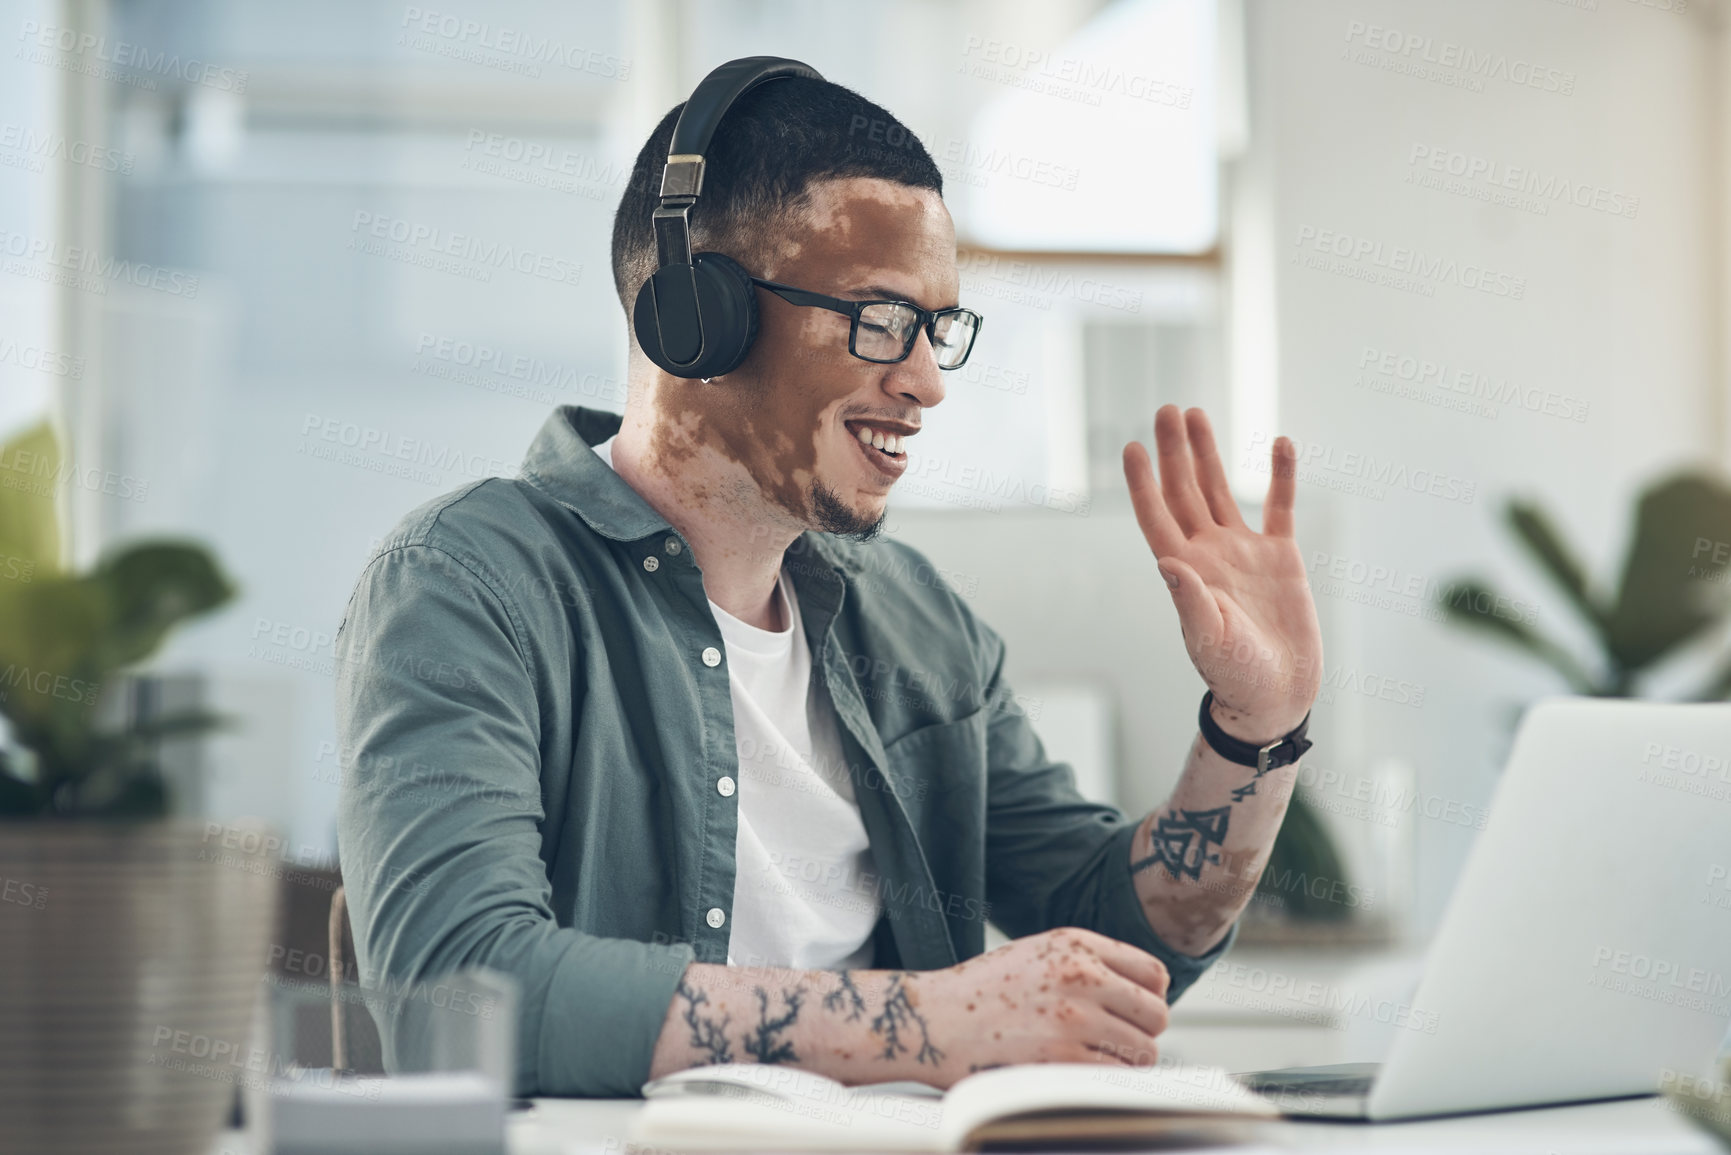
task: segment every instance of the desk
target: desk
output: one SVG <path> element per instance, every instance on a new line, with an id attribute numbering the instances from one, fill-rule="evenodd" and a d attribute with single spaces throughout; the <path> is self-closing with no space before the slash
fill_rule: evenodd
<path id="1" fill-rule="evenodd" d="M 1383 999 L 1404 1000 L 1416 981 L 1418 955 L 1410 950 L 1338 954 L 1247 950 L 1233 952 L 1231 967 L 1216 966 L 1176 1004 L 1161 1052 L 1175 1058 L 1238 1070 L 1278 1066 L 1370 1060 L 1383 1056 L 1396 1028 L 1373 1013 Z M 1649 1098 L 1379 1125 L 1291 1121 L 1270 1125 L 1261 1145 L 1240 1151 L 1344 1151 L 1358 1153 L 1478 1153 L 1539 1155 L 1726 1155 L 1714 1140 L 1659 1098 Z M 510 1155 L 626 1155 L 624 1137 L 643 1100 L 536 1099 L 534 1112 L 518 1112 L 510 1118 Z M 1264 993 L 1267 974 L 1286 975 L 1282 990 L 1308 990 L 1312 978 L 1355 996 L 1352 1000 L 1333 999 L 1323 1015 L 1301 998 Z M 239 1133 L 229 1133 L 210 1155 L 259 1155 Z"/>
<path id="2" fill-rule="evenodd" d="M 1381 1152 L 1561 1155 L 1724 1155 L 1711 1139 L 1659 1099 L 1649 1098 L 1554 1108 L 1380 1125 L 1295 1122 L 1271 1124 L 1263 1144 L 1243 1151 L 1345 1151 L 1370 1155 Z M 534 1111 L 515 1118 L 511 1125 L 510 1155 L 623 1155 L 625 1132 L 633 1114 L 643 1106 L 640 1100 L 540 1099 Z"/>
<path id="3" fill-rule="evenodd" d="M 1371 1125 L 1310 1122 L 1282 1122 L 1270 1125 L 1261 1144 L 1236 1150 L 1258 1154 L 1279 1151 L 1341 1151 L 1364 1155 L 1400 1153 L 1495 1155 L 1724 1155 L 1722 1148 L 1659 1098 L 1649 1098 L 1413 1122 Z M 625 1155 L 624 1137 L 634 1114 L 644 1106 L 641 1099 L 537 1099 L 534 1110 L 510 1117 L 509 1155 Z M 262 1155 L 243 1132 L 227 1132 L 212 1149 L 211 1155 Z"/>

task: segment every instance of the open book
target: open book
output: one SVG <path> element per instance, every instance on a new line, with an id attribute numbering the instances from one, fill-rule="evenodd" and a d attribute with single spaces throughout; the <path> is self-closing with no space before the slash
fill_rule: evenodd
<path id="1" fill-rule="evenodd" d="M 1146 1068 L 1083 1064 L 1026 1064 L 987 1070 L 959 1080 L 946 1094 L 918 1082 L 851 1087 L 814 1073 L 781 1066 L 728 1064 L 690 1069 L 645 1084 L 647 1103 L 632 1125 L 628 1140 L 644 1147 L 675 1151 L 860 1151 L 951 1152 L 1027 1146 L 1119 1144 L 1132 1140 L 1242 1140 L 1253 1121 L 1279 1116 L 1274 1104 L 1248 1091 L 1219 1068 L 1167 1064 Z"/>

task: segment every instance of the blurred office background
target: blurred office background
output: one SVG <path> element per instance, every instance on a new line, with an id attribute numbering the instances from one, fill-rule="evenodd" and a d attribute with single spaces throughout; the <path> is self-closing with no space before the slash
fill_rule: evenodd
<path id="1" fill-rule="evenodd" d="M 1354 873 L 1413 942 L 1434 927 L 1497 779 L 1515 707 L 1565 686 L 1537 666 L 1438 620 L 1436 590 L 1465 571 L 1493 578 L 1545 629 L 1580 644 L 1585 631 L 1511 547 L 1498 513 L 1510 495 L 1541 499 L 1599 580 L 1617 569 L 1636 492 L 1667 471 L 1722 462 L 1727 438 L 1728 48 L 1723 5 L 1705 0 L 1237 0 L 588 0 L 582 3 L 331 0 L 10 0 L 0 81 L 0 436 L 52 414 L 82 471 L 61 493 L 80 564 L 118 540 L 163 531 L 204 537 L 243 587 L 238 604 L 179 636 L 155 663 L 246 723 L 204 745 L 188 808 L 211 817 L 265 816 L 306 860 L 331 861 L 336 787 L 331 640 L 368 549 L 411 507 L 482 476 L 508 475 L 554 405 L 623 406 L 625 335 L 607 264 L 610 221 L 635 151 L 654 122 L 715 64 L 741 54 L 790 54 L 887 106 L 939 159 L 961 241 L 962 299 L 988 317 L 981 343 L 930 420 L 889 521 L 1008 638 L 1012 673 L 1054 749 L 1073 759 L 1088 789 L 1139 813 L 1160 802 L 1182 764 L 1202 687 L 1184 654 L 1171 605 L 1128 508 L 1117 454 L 1167 401 L 1208 408 L 1254 521 L 1276 431 L 1301 442 L 1299 534 L 1325 626 L 1328 666 L 1307 787 Z"/>

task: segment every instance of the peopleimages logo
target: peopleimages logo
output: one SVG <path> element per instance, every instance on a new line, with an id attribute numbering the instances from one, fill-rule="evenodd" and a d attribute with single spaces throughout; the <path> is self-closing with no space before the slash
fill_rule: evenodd
<path id="1" fill-rule="evenodd" d="M 22 369 L 37 371 L 51 375 L 77 379 L 83 376 L 85 365 L 84 357 L 58 352 L 34 345 L 22 343 L 12 338 L 0 337 L 0 364 L 10 363 Z"/>
<path id="2" fill-rule="evenodd" d="M 410 371 L 549 404 L 560 404 L 564 398 L 553 392 L 591 397 L 623 405 L 627 397 L 627 383 L 592 372 L 554 364 L 529 354 L 504 350 L 484 343 L 439 336 L 422 331 L 416 345 L 417 358 Z"/>
<path id="3" fill-rule="evenodd" d="M 1524 299 L 1526 278 L 1475 263 L 1399 245 L 1387 245 L 1381 240 L 1302 224 L 1293 243 L 1300 251 L 1295 258 L 1307 267 L 1417 292 L 1430 297 L 1436 284 L 1448 284 L 1513 300 Z"/>
<path id="4" fill-rule="evenodd" d="M 956 70 L 965 74 L 1096 106 L 1102 104 L 1102 94 L 1119 96 L 1186 111 L 1194 100 L 1194 88 L 1171 80 L 1073 56 L 1054 54 L 993 38 L 970 35 L 965 38 L 962 54 L 965 60 Z"/>
<path id="5" fill-rule="evenodd" d="M 28 163 L 24 166 L 35 172 L 43 171 L 42 161 L 62 160 L 73 165 L 130 175 L 134 165 L 133 154 L 110 147 L 94 145 L 82 140 L 71 140 L 57 133 L 43 131 L 15 123 L 0 124 L 0 149 L 16 154 Z M 10 163 L 6 158 L 0 158 L 0 164 Z"/>
<path id="6" fill-rule="evenodd" d="M 398 45 L 412 49 L 537 78 L 541 77 L 543 66 L 556 66 L 610 80 L 628 81 L 632 62 L 613 54 L 514 27 L 460 17 L 453 13 L 407 6 L 402 17 Z"/>
<path id="7" fill-rule="evenodd" d="M 139 73 L 176 79 L 191 84 L 242 94 L 247 91 L 248 75 L 247 71 L 213 65 L 194 58 L 185 58 L 125 41 L 112 41 L 92 33 L 23 20 L 17 38 L 27 46 L 17 54 L 36 63 L 51 63 L 34 53 L 26 57 L 25 50 L 57 51 L 69 57 L 132 70 Z"/>
<path id="8" fill-rule="evenodd" d="M 1414 143 L 1409 152 L 1409 178 L 1430 174 L 1456 178 L 1467 186 L 1483 189 L 1486 197 L 1505 192 L 1525 195 L 1534 199 L 1538 215 L 1547 215 L 1549 202 L 1562 202 L 1610 215 L 1634 219 L 1639 211 L 1640 198 L 1588 182 L 1575 181 L 1555 173 L 1546 173 L 1527 166 L 1510 165 L 1498 160 L 1443 147 Z M 1496 202 L 1519 208 L 1530 207 L 1518 197 Z M 1445 191 L 1463 191 L 1437 184 Z"/>
<path id="9" fill-rule="evenodd" d="M 301 429 L 302 439 L 299 454 L 435 484 L 442 480 L 433 470 L 455 472 L 475 479 L 509 474 L 515 467 L 510 463 L 465 450 L 459 446 L 434 442 L 337 418 L 306 412 Z"/>
<path id="10" fill-rule="evenodd" d="M 550 254 L 482 238 L 423 223 L 357 209 L 353 216 L 348 248 L 489 282 L 493 269 L 509 269 L 552 282 L 574 285 L 580 283 L 583 264 Z M 388 242 L 399 247 L 395 250 L 374 242 Z"/>
<path id="11" fill-rule="evenodd" d="M 1492 406 L 1507 406 L 1575 422 L 1585 422 L 1591 405 L 1586 400 L 1556 391 L 1523 386 L 1506 378 L 1495 378 L 1485 373 L 1416 355 L 1364 345 L 1357 360 L 1361 375 L 1353 384 L 1379 392 L 1395 392 L 1398 385 L 1433 390 L 1459 396 L 1466 404 L 1482 402 Z M 1488 415 L 1496 416 L 1494 408 Z"/>
<path id="12" fill-rule="evenodd" d="M 1031 261 L 1004 257 L 999 254 L 972 252 L 959 257 L 957 264 L 959 274 L 970 291 L 979 291 L 966 284 L 967 280 L 994 281 L 1026 290 L 1043 297 L 1068 297 L 1082 302 L 1132 313 L 1140 313 L 1144 294 L 1139 290 L 1131 290 L 1084 275 L 1079 277 L 1068 271 L 1049 268 Z"/>
<path id="13" fill-rule="evenodd" d="M 1714 1001 L 1731 998 L 1731 981 L 1725 974 L 1682 962 L 1600 945 L 1593 953 L 1588 985 L 1684 1009 L 1723 1015 L 1727 1009 L 1725 1003 Z"/>
<path id="14" fill-rule="evenodd" d="M 1410 491 L 1469 505 L 1474 499 L 1477 485 L 1474 481 L 1431 469 L 1409 467 L 1404 463 L 1354 450 L 1343 450 L 1317 442 L 1291 438 L 1297 457 L 1298 479 L 1362 494 L 1380 500 L 1385 487 Z M 1244 463 L 1247 468 L 1268 471 L 1272 439 L 1266 431 L 1255 431 L 1251 436 Z M 1326 479 L 1331 477 L 1353 482 L 1351 486 L 1332 484 Z"/>
<path id="15" fill-rule="evenodd" d="M 56 239 L 0 229 L 0 257 L 6 272 L 44 280 L 66 276 L 65 283 L 82 290 L 104 295 L 110 282 L 123 282 L 137 287 L 192 299 L 197 297 L 200 277 L 182 271 L 102 255 L 89 248 L 63 245 Z"/>
<path id="16" fill-rule="evenodd" d="M 1448 617 L 1437 603 L 1441 602 L 1507 621 L 1530 625 L 1538 619 L 1535 603 L 1492 593 L 1476 585 L 1440 580 L 1383 563 L 1375 563 L 1314 550 L 1308 567 L 1314 592 L 1377 608 L 1390 609 L 1440 622 Z"/>
<path id="17" fill-rule="evenodd" d="M 1562 95 L 1573 95 L 1577 76 L 1571 71 L 1545 66 L 1500 52 L 1476 49 L 1455 42 L 1354 20 L 1347 23 L 1346 44 L 1376 54 L 1384 54 L 1386 60 L 1373 57 L 1354 62 L 1386 66 L 1391 63 L 1428 66 L 1474 82 L 1480 91 L 1484 81 L 1500 81 Z"/>

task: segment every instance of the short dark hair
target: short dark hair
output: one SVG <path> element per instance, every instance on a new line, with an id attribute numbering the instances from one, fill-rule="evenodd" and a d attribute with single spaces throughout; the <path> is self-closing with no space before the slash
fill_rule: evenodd
<path id="1" fill-rule="evenodd" d="M 777 218 L 800 207 L 813 181 L 870 176 L 942 194 L 942 174 L 919 139 L 888 111 L 846 87 L 827 81 L 795 77 L 763 82 L 734 103 L 721 122 L 707 155 L 702 194 L 691 214 L 693 251 L 721 251 L 752 268 L 763 249 L 763 242 Z M 659 202 L 660 178 L 683 101 L 664 116 L 640 151 L 615 216 L 610 259 L 617 291 L 629 319 L 639 287 L 653 273 L 658 258 L 650 219 Z"/>

